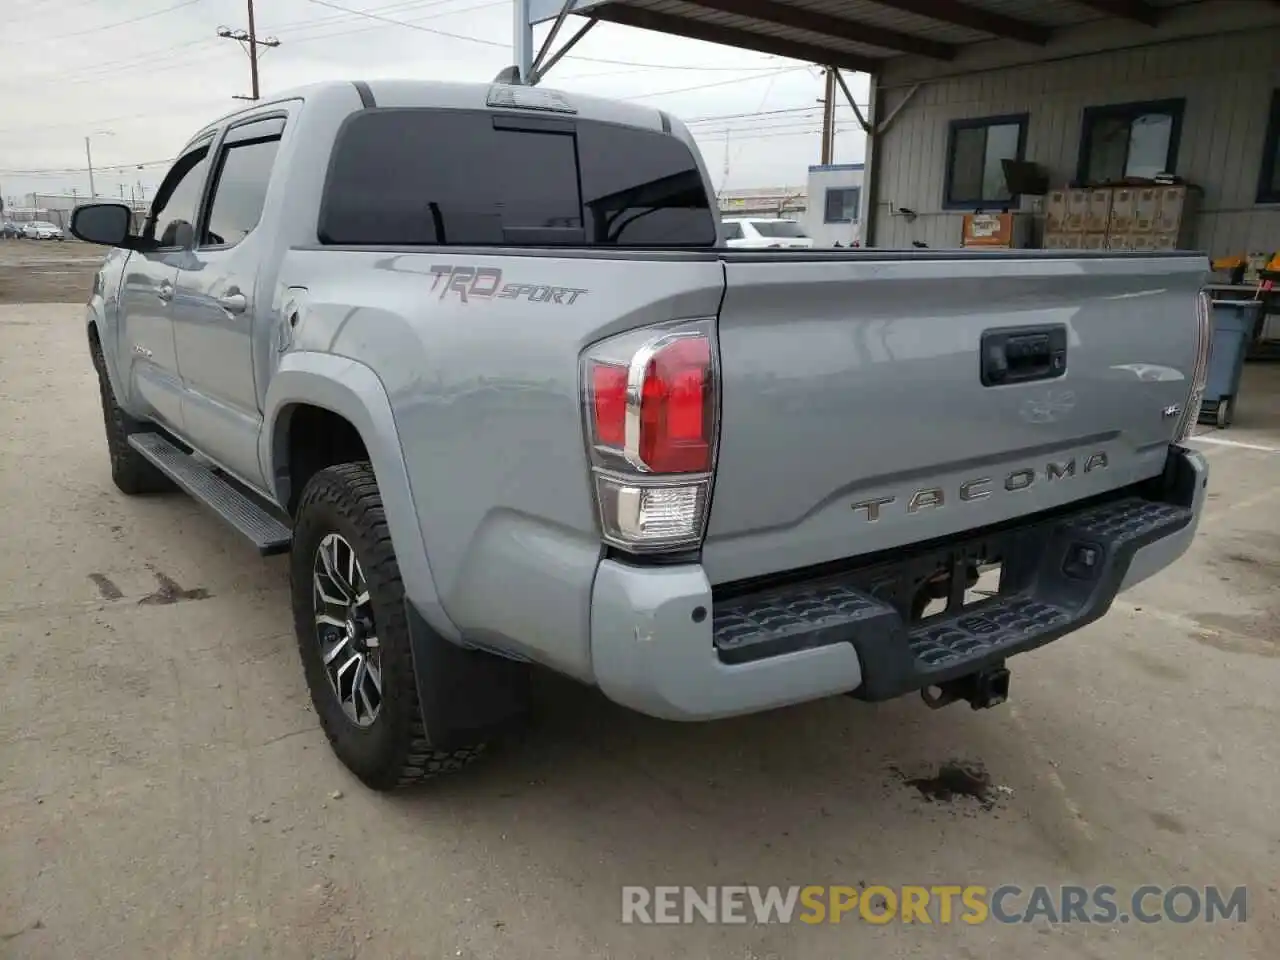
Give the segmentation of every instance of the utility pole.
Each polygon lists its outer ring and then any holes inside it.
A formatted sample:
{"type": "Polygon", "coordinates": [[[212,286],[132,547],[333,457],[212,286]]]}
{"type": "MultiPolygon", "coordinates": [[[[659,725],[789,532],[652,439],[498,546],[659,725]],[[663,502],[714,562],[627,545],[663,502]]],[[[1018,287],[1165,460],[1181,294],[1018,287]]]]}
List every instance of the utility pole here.
{"type": "Polygon", "coordinates": [[[217,27],[217,37],[239,41],[246,51],[250,62],[251,96],[235,95],[235,99],[255,101],[260,100],[259,74],[258,69],[259,47],[273,48],[280,46],[280,41],[274,37],[268,37],[259,41],[256,34],[255,13],[253,0],[247,0],[247,14],[248,30],[239,29],[233,30],[225,26],[217,27]]]}
{"type": "Polygon", "coordinates": [[[84,136],[89,184],[90,199],[91,203],[96,196],[90,144],[90,136],[84,136]]]}
{"type": "Polygon", "coordinates": [[[834,133],[834,119],[836,96],[836,80],[835,71],[829,67],[825,69],[825,93],[822,101],[824,106],[820,163],[824,165],[832,164],[833,159],[834,133]]]}
{"type": "Polygon", "coordinates": [[[731,164],[730,144],[731,132],[729,128],[726,128],[725,133],[724,156],[722,180],[720,191],[722,195],[727,188],[731,164]]]}

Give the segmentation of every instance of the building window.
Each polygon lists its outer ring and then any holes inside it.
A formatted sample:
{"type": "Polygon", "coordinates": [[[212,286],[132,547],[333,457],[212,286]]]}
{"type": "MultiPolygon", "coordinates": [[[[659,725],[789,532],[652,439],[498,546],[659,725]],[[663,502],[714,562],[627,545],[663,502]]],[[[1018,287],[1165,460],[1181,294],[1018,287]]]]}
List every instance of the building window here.
{"type": "Polygon", "coordinates": [[[1009,206],[1015,204],[1017,199],[1008,189],[1002,164],[1004,160],[1022,160],[1024,156],[1028,114],[951,121],[950,128],[944,201],[944,207],[965,209],[987,206],[1009,206]]]}
{"type": "Polygon", "coordinates": [[[1174,173],[1176,164],[1185,100],[1184,99],[1122,104],[1085,108],[1076,180],[1083,185],[1123,182],[1127,178],[1152,179],[1162,173],[1174,173]]]}
{"type": "Polygon", "coordinates": [[[859,218],[861,187],[856,186],[844,188],[827,188],[825,195],[825,202],[824,223],[850,223],[857,222],[859,218]]]}
{"type": "Polygon", "coordinates": [[[1273,92],[1270,109],[1270,118],[1264,143],[1264,149],[1257,198],[1258,203],[1280,203],[1280,88],[1273,92]]]}

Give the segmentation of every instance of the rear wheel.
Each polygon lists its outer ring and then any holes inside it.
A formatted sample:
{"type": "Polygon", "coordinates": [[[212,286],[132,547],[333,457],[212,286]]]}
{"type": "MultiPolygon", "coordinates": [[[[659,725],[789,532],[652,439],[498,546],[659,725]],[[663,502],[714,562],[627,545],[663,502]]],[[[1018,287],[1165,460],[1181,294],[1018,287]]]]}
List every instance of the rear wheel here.
{"type": "Polygon", "coordinates": [[[101,346],[96,339],[91,339],[91,355],[98,378],[107,444],[110,458],[112,479],[120,491],[128,495],[165,492],[176,488],[173,482],[156,468],[128,443],[128,438],[131,434],[148,431],[147,425],[126,413],[115,399],[107,373],[101,346]]]}
{"type": "MultiPolygon", "coordinates": [[[[294,531],[291,561],[292,597],[297,641],[312,700],[324,732],[338,758],[369,787],[383,791],[464,767],[478,756],[484,744],[472,743],[445,750],[433,747],[426,731],[418,696],[403,587],[377,485],[369,463],[349,463],[321,470],[308,482],[300,498],[294,531]]],[[[441,684],[449,684],[449,677],[436,677],[441,684]]]]}

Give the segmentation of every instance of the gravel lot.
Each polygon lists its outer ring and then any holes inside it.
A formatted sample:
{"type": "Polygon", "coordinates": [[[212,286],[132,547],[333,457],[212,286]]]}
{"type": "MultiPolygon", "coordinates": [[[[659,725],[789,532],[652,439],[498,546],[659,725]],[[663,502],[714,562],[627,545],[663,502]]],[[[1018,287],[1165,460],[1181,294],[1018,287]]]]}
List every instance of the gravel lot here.
{"type": "Polygon", "coordinates": [[[105,252],[103,248],[73,240],[61,241],[0,240],[0,304],[84,302],[89,297],[93,275],[105,252]]]}
{"type": "MultiPolygon", "coordinates": [[[[1203,444],[1214,468],[1208,511],[1192,553],[1177,566],[1123,598],[1102,623],[1014,662],[1011,704],[978,714],[958,705],[935,714],[914,698],[870,708],[845,698],[709,726],[668,725],[627,713],[590,691],[550,678],[539,683],[537,726],[463,775],[391,798],[364,791],[331,756],[310,709],[290,629],[283,558],[264,561],[181,495],[127,500],[111,484],[79,306],[0,305],[0,853],[0,957],[38,958],[687,958],[1014,957],[1089,958],[1272,957],[1280,936],[1280,771],[1275,762],[1280,700],[1280,368],[1250,367],[1237,426],[1203,444]],[[622,884],[1006,884],[1248,884],[1249,921],[1226,925],[920,926],[624,926],[619,922],[622,884]],[[930,779],[957,762],[978,773],[970,791],[941,792],[930,779]]],[[[51,289],[13,265],[13,243],[0,245],[0,289],[51,289]]]]}

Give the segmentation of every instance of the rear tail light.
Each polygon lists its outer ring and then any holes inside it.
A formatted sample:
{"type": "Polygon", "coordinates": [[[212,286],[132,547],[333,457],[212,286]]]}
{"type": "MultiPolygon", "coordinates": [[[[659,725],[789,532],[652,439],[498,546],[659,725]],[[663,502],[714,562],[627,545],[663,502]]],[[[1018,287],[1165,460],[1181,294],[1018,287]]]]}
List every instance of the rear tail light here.
{"type": "Polygon", "coordinates": [[[1213,333],[1211,301],[1207,292],[1201,292],[1197,299],[1196,313],[1197,325],[1196,353],[1191,378],[1191,385],[1182,418],[1179,423],[1174,442],[1181,442],[1188,439],[1198,420],[1206,385],[1213,333]]]}
{"type": "Polygon", "coordinates": [[[719,388],[712,320],[702,320],[644,328],[614,337],[590,347],[583,358],[584,416],[595,490],[604,540],[630,552],[656,552],[698,545],[703,540],[718,433],[719,388]]]}

